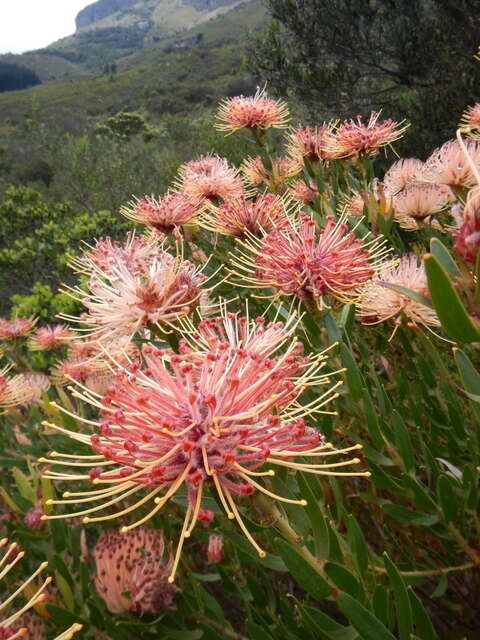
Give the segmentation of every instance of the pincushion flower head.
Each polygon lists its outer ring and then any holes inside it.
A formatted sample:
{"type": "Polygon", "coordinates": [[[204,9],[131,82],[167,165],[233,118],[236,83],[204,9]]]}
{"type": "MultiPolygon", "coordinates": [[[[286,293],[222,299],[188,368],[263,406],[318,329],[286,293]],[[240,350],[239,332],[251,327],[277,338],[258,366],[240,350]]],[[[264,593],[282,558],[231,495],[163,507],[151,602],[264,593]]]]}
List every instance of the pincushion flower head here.
{"type": "Polygon", "coordinates": [[[0,370],[0,409],[9,409],[21,405],[28,404],[33,400],[34,394],[31,383],[25,375],[21,374],[10,376],[8,374],[12,366],[7,366],[0,370]]]}
{"type": "Polygon", "coordinates": [[[298,202],[309,205],[313,204],[315,198],[321,197],[316,184],[308,184],[303,180],[298,180],[293,186],[290,190],[290,194],[293,199],[298,202]]]}
{"type": "Polygon", "coordinates": [[[455,238],[454,252],[463,260],[468,263],[475,265],[480,251],[480,195],[476,192],[472,192],[463,211],[463,219],[458,229],[454,232],[455,238]]]}
{"type": "Polygon", "coordinates": [[[476,130],[480,128],[480,103],[476,103],[476,104],[469,107],[466,110],[462,115],[460,122],[460,127],[467,127],[476,130]]]}
{"type": "Polygon", "coordinates": [[[414,221],[423,220],[438,213],[444,209],[456,199],[452,191],[447,185],[414,183],[404,189],[396,195],[393,201],[394,205],[394,213],[396,221],[402,226],[406,228],[411,228],[410,219],[414,218],[414,221]]]}
{"type": "Polygon", "coordinates": [[[228,201],[217,207],[212,205],[202,216],[200,225],[209,230],[224,235],[230,235],[243,238],[247,232],[257,235],[285,227],[288,223],[288,217],[294,205],[286,199],[270,193],[258,195],[255,199],[251,200],[244,198],[228,201]]]}
{"type": "Polygon", "coordinates": [[[359,287],[372,277],[378,264],[387,253],[381,241],[357,237],[354,231],[348,229],[344,216],[335,221],[333,217],[328,217],[325,229],[320,229],[309,215],[302,214],[298,222],[285,229],[272,232],[261,240],[251,236],[245,241],[239,241],[242,248],[234,258],[236,269],[234,274],[252,287],[273,289],[274,294],[294,296],[304,300],[311,300],[320,308],[325,304],[323,298],[328,295],[344,303],[357,301],[359,287]]]}
{"type": "Polygon", "coordinates": [[[402,137],[409,125],[402,122],[398,123],[390,118],[379,122],[380,112],[372,112],[366,124],[360,115],[355,119],[347,120],[340,124],[334,133],[329,139],[327,148],[332,157],[341,158],[362,155],[369,155],[375,153],[381,148],[390,145],[397,140],[402,137]]]}
{"type": "Polygon", "coordinates": [[[165,552],[165,546],[162,532],[158,530],[151,530],[144,527],[139,527],[127,533],[112,530],[103,532],[98,539],[93,552],[96,566],[95,583],[98,592],[104,600],[109,611],[116,614],[132,611],[157,615],[172,605],[177,588],[167,581],[172,569],[173,557],[165,552]]]}
{"type": "Polygon", "coordinates": [[[253,158],[248,158],[244,160],[241,166],[241,170],[245,180],[250,186],[257,187],[263,185],[267,186],[272,191],[278,193],[282,193],[286,190],[289,179],[297,174],[301,171],[302,165],[298,161],[288,157],[281,157],[271,160],[271,167],[267,169],[261,157],[257,156],[253,158]]]}
{"type": "Polygon", "coordinates": [[[328,147],[333,143],[331,139],[335,123],[330,122],[314,128],[310,127],[300,127],[296,129],[287,136],[287,155],[302,165],[305,157],[311,162],[325,161],[333,159],[328,147]]]}
{"type": "MultiPolygon", "coordinates": [[[[5,591],[4,580],[9,572],[24,558],[25,552],[20,550],[16,542],[9,543],[8,539],[4,538],[0,540],[0,586],[2,586],[0,604],[0,640],[12,640],[22,637],[32,637],[31,632],[35,629],[35,624],[30,625],[25,613],[46,599],[46,589],[53,579],[49,577],[45,578],[39,587],[36,582],[41,573],[47,568],[49,562],[43,562],[30,577],[23,581],[21,585],[10,593],[5,591]],[[11,607],[20,599],[25,588],[33,588],[33,593],[25,604],[12,613],[11,607]]],[[[70,640],[83,626],[79,624],[75,624],[66,631],[55,638],[55,640],[70,640]]]]}
{"type": "Polygon", "coordinates": [[[246,97],[242,96],[227,98],[220,103],[217,115],[217,122],[215,126],[218,130],[232,133],[238,130],[243,129],[265,130],[273,127],[278,128],[284,128],[288,126],[289,116],[289,112],[287,104],[280,100],[276,100],[269,97],[264,89],[257,89],[255,95],[246,97]]]}
{"type": "Polygon", "coordinates": [[[46,350],[57,349],[66,344],[68,340],[72,337],[72,333],[66,325],[47,325],[37,329],[29,338],[28,342],[28,346],[31,351],[42,351],[46,350]]]}
{"type": "Polygon", "coordinates": [[[395,196],[408,186],[415,182],[422,170],[424,165],[422,161],[416,158],[401,158],[392,165],[384,175],[383,184],[385,194],[390,197],[395,196]]]}
{"type": "Polygon", "coordinates": [[[187,163],[180,168],[176,186],[180,190],[195,201],[218,199],[226,200],[232,198],[239,198],[243,196],[245,188],[236,168],[229,166],[228,161],[216,155],[207,155],[187,163]]]}
{"type": "MultiPolygon", "coordinates": [[[[169,581],[173,582],[185,538],[189,538],[198,519],[210,522],[213,514],[204,508],[204,497],[207,492],[214,494],[230,519],[236,521],[250,542],[262,557],[266,554],[247,529],[236,502],[258,491],[276,499],[302,505],[306,502],[272,494],[265,480],[274,475],[276,466],[323,475],[370,475],[336,469],[359,462],[357,458],[339,462],[316,462],[315,458],[327,457],[360,448],[356,446],[337,451],[304,421],[307,415],[325,412],[323,406],[337,395],[329,375],[322,372],[326,358],[324,354],[306,358],[293,332],[298,321],[292,316],[287,324],[276,322],[268,323],[262,318],[252,321],[226,312],[221,318],[203,320],[196,331],[190,325],[179,355],[147,345],[143,348],[145,367],[135,365],[118,371],[116,379],[103,398],[78,385],[74,395],[93,405],[99,413],[95,421],[77,417],[88,425],[90,433],[67,432],[71,438],[85,444],[90,451],[84,456],[76,456],[71,474],[65,471],[73,456],[57,452],[51,453],[48,462],[59,465],[60,471],[46,471],[46,477],[56,480],[89,482],[93,489],[67,491],[61,500],[50,500],[49,504],[68,505],[66,514],[47,515],[45,519],[81,516],[84,523],[121,519],[144,505],[145,509],[120,530],[127,532],[143,524],[159,512],[181,488],[186,492],[187,506],[169,581]],[[297,399],[309,387],[319,388],[313,401],[302,407],[297,399]],[[295,462],[297,456],[307,458],[307,462],[295,462]]],[[[65,434],[63,427],[46,423],[65,434]]]]}
{"type": "Polygon", "coordinates": [[[37,319],[22,317],[16,317],[10,321],[5,318],[0,318],[0,340],[13,341],[30,333],[34,327],[37,319]]]}
{"type": "Polygon", "coordinates": [[[100,264],[88,253],[74,263],[78,271],[88,274],[87,293],[80,287],[70,290],[69,295],[82,302],[87,311],[78,318],[63,315],[64,319],[85,325],[105,339],[110,340],[121,335],[133,336],[140,329],[155,326],[162,330],[168,330],[181,318],[189,314],[206,302],[208,291],[205,287],[207,277],[201,273],[204,266],[197,267],[192,263],[182,259],[181,255],[173,256],[152,240],[150,245],[156,248],[144,257],[132,260],[115,247],[104,264],[100,264]]]}
{"type": "MultiPolygon", "coordinates": [[[[471,187],[477,184],[477,179],[468,159],[464,151],[456,139],[445,142],[440,148],[436,149],[426,161],[418,179],[424,182],[429,182],[437,184],[443,184],[455,187],[471,187]]],[[[480,168],[480,142],[473,140],[466,140],[464,144],[472,162],[478,171],[480,168]]]]}
{"type": "Polygon", "coordinates": [[[201,199],[192,197],[180,191],[168,191],[157,199],[153,196],[146,196],[142,199],[138,199],[131,202],[126,206],[121,207],[120,211],[123,215],[132,220],[146,225],[155,229],[158,231],[167,233],[178,227],[194,223],[201,204],[201,199]]]}
{"type": "Polygon", "coordinates": [[[389,320],[394,320],[396,324],[400,324],[404,318],[411,323],[430,326],[441,326],[434,309],[390,287],[390,285],[397,285],[411,290],[423,296],[428,296],[428,285],[424,266],[420,258],[412,253],[402,256],[398,264],[388,263],[381,267],[375,277],[363,287],[357,309],[357,313],[365,324],[375,324],[389,320]]]}

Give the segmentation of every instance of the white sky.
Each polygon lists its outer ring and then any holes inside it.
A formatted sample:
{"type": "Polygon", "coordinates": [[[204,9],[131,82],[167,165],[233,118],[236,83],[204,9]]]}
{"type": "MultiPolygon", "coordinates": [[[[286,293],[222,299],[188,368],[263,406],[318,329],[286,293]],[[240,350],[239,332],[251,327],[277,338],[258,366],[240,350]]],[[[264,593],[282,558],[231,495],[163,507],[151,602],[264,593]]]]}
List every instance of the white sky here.
{"type": "Polygon", "coordinates": [[[75,30],[75,18],[78,12],[95,0],[0,0],[0,53],[13,52],[18,53],[43,47],[62,37],[73,34],[75,30]]]}

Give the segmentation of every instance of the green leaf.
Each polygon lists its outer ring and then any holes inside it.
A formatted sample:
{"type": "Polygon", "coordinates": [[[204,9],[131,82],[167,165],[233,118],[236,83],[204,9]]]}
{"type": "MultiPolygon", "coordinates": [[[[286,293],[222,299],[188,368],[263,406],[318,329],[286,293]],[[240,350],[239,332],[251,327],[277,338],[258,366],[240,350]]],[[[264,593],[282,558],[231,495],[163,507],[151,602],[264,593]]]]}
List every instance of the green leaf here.
{"type": "Polygon", "coordinates": [[[414,622],[416,631],[423,640],[438,640],[438,636],[428,615],[424,607],[422,602],[411,587],[408,587],[408,592],[410,600],[414,622]]]}
{"type": "Polygon", "coordinates": [[[59,590],[62,596],[64,602],[69,611],[74,612],[75,608],[75,603],[74,596],[72,590],[70,586],[63,576],[60,571],[56,570],[55,573],[55,583],[59,590]]]}
{"type": "Polygon", "coordinates": [[[437,494],[439,502],[446,520],[451,521],[455,520],[459,512],[459,501],[453,489],[454,480],[449,476],[443,474],[439,476],[437,483],[437,494]]]}
{"type": "Polygon", "coordinates": [[[318,504],[319,498],[315,496],[311,488],[309,481],[304,473],[297,473],[297,480],[302,497],[308,501],[305,510],[309,517],[312,527],[315,545],[316,555],[323,558],[328,556],[329,548],[329,538],[327,524],[326,520],[318,504]]]}
{"type": "Polygon", "coordinates": [[[19,468],[15,467],[12,471],[17,487],[21,495],[33,505],[36,499],[35,491],[31,485],[29,480],[27,477],[19,468]]]}
{"type": "Polygon", "coordinates": [[[414,454],[410,434],[402,418],[398,412],[394,410],[392,417],[395,436],[395,442],[404,464],[407,471],[411,471],[414,467],[414,454]]]}
{"type": "Polygon", "coordinates": [[[282,539],[278,539],[275,544],[277,551],[284,561],[291,574],[306,591],[315,598],[320,600],[331,594],[332,588],[323,578],[318,571],[311,566],[296,550],[294,547],[282,539]]]}
{"type": "Polygon", "coordinates": [[[365,640],[396,640],[387,628],[366,608],[356,600],[346,593],[341,593],[338,599],[338,604],[342,612],[347,618],[353,626],[365,640]]]}
{"type": "Polygon", "coordinates": [[[454,276],[460,275],[460,271],[455,261],[448,250],[442,242],[437,238],[432,238],[430,242],[430,250],[431,254],[435,257],[445,270],[448,273],[454,276]]]}
{"type": "Polygon", "coordinates": [[[480,373],[475,368],[469,359],[463,351],[457,348],[453,349],[454,356],[462,381],[464,387],[469,396],[470,397],[474,396],[474,398],[480,396],[480,373]]]}
{"type": "Polygon", "coordinates": [[[367,544],[361,528],[358,523],[353,514],[349,514],[347,519],[348,537],[350,542],[350,546],[357,566],[361,576],[364,574],[368,567],[369,557],[369,553],[367,544]]]}
{"type": "Polygon", "coordinates": [[[423,526],[431,526],[439,521],[437,515],[414,511],[399,505],[391,504],[384,504],[383,509],[386,514],[398,521],[414,525],[423,526]]]}
{"type": "Polygon", "coordinates": [[[351,350],[343,343],[341,343],[340,348],[341,361],[346,370],[346,374],[347,382],[351,396],[354,401],[359,401],[363,395],[363,384],[359,369],[351,350]]]}
{"type": "Polygon", "coordinates": [[[382,433],[381,433],[377,416],[371,397],[368,391],[364,389],[362,396],[366,421],[368,432],[375,446],[380,449],[384,446],[385,442],[382,433]]]}
{"type": "Polygon", "coordinates": [[[251,621],[247,621],[246,625],[246,629],[248,633],[251,640],[273,640],[272,636],[268,633],[261,627],[255,623],[251,621]]]}
{"type": "Polygon", "coordinates": [[[400,640],[409,640],[410,635],[413,631],[413,624],[412,611],[408,594],[404,581],[397,569],[386,553],[384,555],[384,564],[391,584],[393,589],[396,607],[397,622],[400,640]]]}
{"type": "Polygon", "coordinates": [[[325,571],[328,576],[340,590],[344,591],[359,600],[363,600],[364,596],[363,590],[360,584],[350,571],[340,564],[330,562],[325,565],[325,571]]]}
{"type": "Polygon", "coordinates": [[[424,259],[428,283],[434,306],[443,328],[452,339],[461,342],[474,342],[480,340],[480,332],[472,321],[451,282],[446,272],[436,258],[432,254],[427,254],[424,259]]]}

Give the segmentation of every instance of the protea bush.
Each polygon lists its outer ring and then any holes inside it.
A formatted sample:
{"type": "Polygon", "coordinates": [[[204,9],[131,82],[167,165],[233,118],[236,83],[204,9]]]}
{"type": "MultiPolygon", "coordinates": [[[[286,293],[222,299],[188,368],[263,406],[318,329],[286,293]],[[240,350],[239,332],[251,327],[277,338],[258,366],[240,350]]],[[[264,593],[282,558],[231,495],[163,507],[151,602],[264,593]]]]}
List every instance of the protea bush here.
{"type": "Polygon", "coordinates": [[[480,375],[476,369],[480,339],[480,148],[476,136],[478,105],[467,110],[461,128],[425,159],[394,157],[391,147],[409,127],[373,112],[370,117],[293,126],[286,103],[271,99],[264,89],[251,97],[228,98],[219,107],[216,127],[227,135],[252,137],[252,154],[237,168],[213,152],[183,165],[165,194],[138,194],[120,210],[136,226],[122,241],[95,237],[71,262],[79,283],[63,288],[81,311],[40,322],[34,317],[0,319],[0,405],[2,412],[0,499],[0,638],[145,638],[385,640],[478,639],[480,588],[480,522],[478,518],[480,375]],[[380,153],[389,167],[380,173],[375,166],[380,153]]]}

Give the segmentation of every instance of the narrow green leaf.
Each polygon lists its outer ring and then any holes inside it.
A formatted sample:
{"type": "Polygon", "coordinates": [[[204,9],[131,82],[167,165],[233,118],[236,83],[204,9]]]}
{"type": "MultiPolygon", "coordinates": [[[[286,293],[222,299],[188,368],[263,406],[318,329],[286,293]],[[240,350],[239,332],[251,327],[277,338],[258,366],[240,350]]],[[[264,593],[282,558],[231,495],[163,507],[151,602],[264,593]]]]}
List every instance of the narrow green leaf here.
{"type": "Polygon", "coordinates": [[[344,591],[358,600],[363,600],[364,596],[363,590],[359,582],[350,571],[340,564],[330,562],[325,565],[325,571],[328,576],[340,590],[344,591]]]}
{"type": "Polygon", "coordinates": [[[438,640],[438,636],[428,615],[420,599],[411,587],[408,587],[408,592],[410,600],[416,633],[424,640],[438,640]]]}
{"type": "Polygon", "coordinates": [[[460,275],[460,271],[457,264],[448,250],[442,242],[437,238],[432,238],[430,242],[430,250],[431,254],[435,257],[445,270],[448,273],[454,276],[460,275]]]}
{"type": "Polygon", "coordinates": [[[307,501],[307,505],[304,510],[309,516],[312,527],[316,553],[318,557],[324,558],[328,556],[329,548],[329,541],[328,530],[326,520],[318,504],[319,499],[313,492],[308,481],[303,473],[297,473],[297,479],[302,497],[307,501]]]}
{"type": "Polygon", "coordinates": [[[346,374],[347,382],[351,396],[354,401],[358,401],[362,398],[363,392],[363,384],[359,369],[351,350],[343,343],[340,344],[340,352],[342,364],[346,369],[346,374]]]}
{"type": "Polygon", "coordinates": [[[343,613],[359,633],[365,640],[396,640],[387,628],[366,608],[356,600],[346,593],[341,593],[338,599],[338,605],[343,613]]]}
{"type": "Polygon", "coordinates": [[[330,594],[332,590],[330,586],[314,568],[296,551],[294,547],[282,539],[278,539],[275,544],[277,551],[284,561],[288,569],[292,575],[303,588],[311,595],[319,600],[324,598],[330,594]]]}
{"type": "Polygon", "coordinates": [[[384,555],[384,564],[391,584],[393,589],[396,607],[397,624],[399,633],[400,640],[409,640],[410,635],[413,631],[413,621],[411,605],[407,590],[404,582],[394,563],[390,559],[386,553],[384,555]]]}
{"type": "Polygon", "coordinates": [[[413,448],[409,432],[402,418],[398,412],[394,411],[392,416],[395,435],[395,442],[404,464],[407,471],[411,471],[414,467],[414,455],[413,448]]]}
{"type": "Polygon", "coordinates": [[[377,416],[371,397],[368,391],[364,388],[362,396],[366,423],[370,437],[371,437],[374,445],[379,449],[383,448],[385,442],[382,433],[381,433],[377,416]]]}
{"type": "Polygon", "coordinates": [[[393,504],[384,504],[383,509],[386,514],[398,521],[414,525],[423,526],[431,526],[438,522],[438,515],[430,514],[411,510],[402,506],[393,504]]]}
{"type": "Polygon", "coordinates": [[[467,312],[452,284],[448,275],[436,258],[432,254],[427,254],[424,258],[425,266],[429,288],[435,309],[444,329],[451,338],[460,342],[472,342],[480,340],[480,332],[474,324],[467,312]]]}
{"type": "Polygon", "coordinates": [[[55,583],[61,593],[62,599],[69,611],[74,612],[75,608],[75,602],[73,593],[68,583],[60,572],[61,571],[55,570],[55,583]]]}
{"type": "Polygon", "coordinates": [[[349,514],[347,519],[348,537],[350,542],[350,546],[357,566],[361,576],[364,574],[368,567],[369,557],[369,553],[367,544],[361,528],[358,523],[353,514],[349,514]]]}
{"type": "Polygon", "coordinates": [[[389,620],[389,596],[390,592],[385,585],[380,585],[375,588],[372,599],[372,604],[373,612],[381,622],[387,625],[389,620]]]}
{"type": "Polygon", "coordinates": [[[469,395],[480,396],[480,373],[475,368],[469,359],[463,351],[455,347],[453,350],[456,363],[465,389],[469,395]]]}
{"type": "Polygon", "coordinates": [[[246,629],[248,633],[251,640],[273,640],[272,636],[263,629],[259,625],[249,620],[246,624],[246,629]]]}
{"type": "Polygon", "coordinates": [[[439,476],[437,483],[437,494],[439,502],[446,520],[451,521],[455,520],[459,512],[459,502],[453,488],[455,481],[449,476],[443,474],[439,476]]]}
{"type": "Polygon", "coordinates": [[[29,481],[28,477],[18,468],[16,467],[11,470],[13,475],[18,489],[23,498],[34,504],[36,499],[35,492],[29,481]]]}

